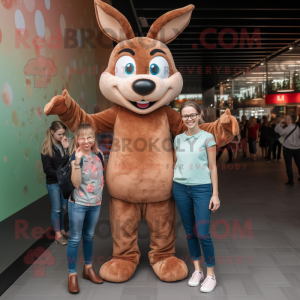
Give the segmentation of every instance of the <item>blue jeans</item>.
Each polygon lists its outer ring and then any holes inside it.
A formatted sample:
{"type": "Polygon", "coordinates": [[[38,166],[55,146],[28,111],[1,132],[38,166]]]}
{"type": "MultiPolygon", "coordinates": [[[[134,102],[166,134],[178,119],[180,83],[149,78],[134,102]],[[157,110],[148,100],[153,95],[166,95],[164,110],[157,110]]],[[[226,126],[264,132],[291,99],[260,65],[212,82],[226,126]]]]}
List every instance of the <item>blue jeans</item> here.
{"type": "Polygon", "coordinates": [[[199,243],[199,239],[202,247],[205,263],[207,267],[211,267],[215,265],[214,247],[209,232],[211,210],[209,210],[209,203],[211,199],[213,190],[211,184],[195,185],[191,186],[173,182],[173,193],[182,221],[186,234],[188,245],[192,260],[199,260],[201,257],[201,252],[199,243]]]}
{"type": "Polygon", "coordinates": [[[65,200],[60,190],[58,183],[54,184],[46,185],[51,202],[52,207],[51,216],[51,221],[55,232],[62,230],[64,230],[64,219],[63,210],[62,208],[68,209],[68,202],[66,198],[65,200]]]}
{"type": "Polygon", "coordinates": [[[69,207],[68,211],[69,215],[69,237],[67,247],[67,253],[68,269],[69,273],[77,273],[77,257],[79,244],[81,240],[81,237],[83,237],[83,243],[82,243],[84,258],[84,264],[87,265],[92,264],[93,256],[93,241],[94,231],[99,217],[101,205],[93,206],[86,206],[82,205],[69,201],[69,207]]]}
{"type": "Polygon", "coordinates": [[[252,154],[256,154],[256,139],[254,139],[248,138],[249,148],[249,152],[252,154]]]}

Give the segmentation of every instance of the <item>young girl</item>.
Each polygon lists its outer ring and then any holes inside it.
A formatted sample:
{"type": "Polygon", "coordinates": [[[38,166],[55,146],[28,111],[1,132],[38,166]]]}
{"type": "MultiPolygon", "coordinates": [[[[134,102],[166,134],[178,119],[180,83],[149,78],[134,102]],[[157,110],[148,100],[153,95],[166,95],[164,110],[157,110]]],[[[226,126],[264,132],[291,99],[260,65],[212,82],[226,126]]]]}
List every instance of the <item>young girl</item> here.
{"type": "Polygon", "coordinates": [[[83,241],[84,267],[82,275],[84,279],[88,279],[94,283],[98,284],[104,281],[96,274],[92,265],[93,255],[93,238],[95,227],[99,217],[101,205],[104,182],[104,178],[103,174],[104,166],[99,156],[100,154],[104,162],[103,154],[98,149],[93,126],[89,124],[82,124],[76,129],[73,146],[71,146],[70,153],[72,153],[71,164],[72,168],[71,179],[75,189],[69,200],[69,204],[68,213],[69,211],[70,236],[67,248],[67,255],[69,276],[68,281],[68,288],[70,293],[79,293],[77,273],[77,257],[79,244],[83,236],[83,241]]]}
{"type": "Polygon", "coordinates": [[[198,286],[204,275],[200,263],[201,254],[199,240],[202,247],[205,263],[207,267],[207,276],[200,289],[201,292],[212,292],[216,285],[216,280],[214,270],[215,261],[214,248],[209,232],[210,218],[210,213],[215,211],[220,207],[220,203],[218,193],[218,186],[216,162],[216,143],[212,134],[200,129],[198,126],[201,111],[199,106],[194,101],[188,101],[181,106],[180,111],[183,123],[188,127],[187,131],[175,137],[174,145],[176,162],[173,180],[173,193],[182,221],[187,237],[188,245],[191,256],[194,263],[195,270],[188,283],[191,286],[198,286]]]}
{"type": "Polygon", "coordinates": [[[69,141],[65,134],[67,128],[62,122],[58,121],[54,121],[51,125],[47,130],[46,136],[41,149],[41,157],[44,171],[46,175],[46,185],[50,198],[52,206],[51,216],[51,220],[55,233],[55,238],[54,242],[59,245],[66,245],[68,240],[69,234],[65,232],[64,227],[64,221],[63,206],[68,204],[67,200],[63,196],[60,190],[57,179],[56,172],[57,169],[61,163],[61,159],[66,153],[69,146],[69,141]]]}

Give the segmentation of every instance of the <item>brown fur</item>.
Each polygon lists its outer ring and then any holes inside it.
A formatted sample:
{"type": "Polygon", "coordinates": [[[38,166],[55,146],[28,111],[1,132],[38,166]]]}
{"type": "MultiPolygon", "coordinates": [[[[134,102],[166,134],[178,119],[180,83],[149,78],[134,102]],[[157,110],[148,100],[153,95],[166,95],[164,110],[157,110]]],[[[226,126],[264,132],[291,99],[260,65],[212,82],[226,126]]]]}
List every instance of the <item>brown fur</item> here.
{"type": "MultiPolygon", "coordinates": [[[[187,26],[193,6],[191,5],[164,15],[155,22],[146,38],[133,38],[127,19],[116,10],[99,0],[95,0],[95,6],[101,8],[101,14],[105,13],[103,20],[108,22],[104,27],[99,23],[101,30],[112,39],[116,40],[116,34],[105,31],[105,27],[122,28],[126,36],[127,41],[122,34],[118,37],[124,41],[116,46],[111,55],[107,70],[100,77],[100,89],[105,97],[116,104],[111,108],[93,115],[87,115],[65,90],[62,96],[56,96],[45,106],[44,111],[46,115],[57,114],[62,122],[73,132],[80,123],[87,122],[93,124],[97,133],[108,131],[114,131],[114,139],[107,168],[106,179],[108,190],[110,194],[110,220],[113,239],[113,259],[102,266],[99,274],[103,279],[114,282],[122,282],[131,278],[139,261],[140,255],[137,243],[138,228],[141,219],[145,218],[148,224],[151,240],[149,256],[150,263],[155,273],[161,280],[170,282],[184,279],[188,274],[187,266],[183,261],[175,257],[175,203],[171,198],[173,178],[173,151],[171,145],[170,132],[175,136],[183,132],[187,129],[182,123],[180,115],[166,104],[175,99],[180,93],[182,86],[182,77],[176,69],[172,56],[168,48],[160,41],[151,38],[164,39],[160,32],[167,31],[168,39],[165,43],[174,38],[187,26]],[[161,49],[167,54],[157,53],[154,57],[159,55],[166,59],[170,68],[169,77],[164,79],[148,73],[149,63],[153,58],[149,53],[154,49],[161,49]],[[126,55],[135,61],[137,73],[125,78],[121,78],[115,75],[115,65],[119,58],[126,55]],[[131,84],[138,79],[145,79],[152,80],[156,87],[150,95],[142,96],[134,92],[131,84]],[[136,102],[143,100],[156,103],[146,109],[139,109],[129,101],[136,102]],[[136,54],[125,53],[118,54],[120,49],[131,48],[136,54]],[[170,30],[174,26],[179,26],[174,30],[170,30]]],[[[198,125],[202,129],[212,133],[220,146],[224,145],[231,141],[238,132],[238,124],[228,109],[220,119],[212,123],[198,125]]]]}

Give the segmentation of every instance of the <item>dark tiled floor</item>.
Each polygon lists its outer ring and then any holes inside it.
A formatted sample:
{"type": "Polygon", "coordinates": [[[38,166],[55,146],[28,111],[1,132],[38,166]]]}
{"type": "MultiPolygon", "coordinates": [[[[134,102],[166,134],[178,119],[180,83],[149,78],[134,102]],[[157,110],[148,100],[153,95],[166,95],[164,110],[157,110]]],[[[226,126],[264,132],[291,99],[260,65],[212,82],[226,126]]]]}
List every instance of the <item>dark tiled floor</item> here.
{"type": "MultiPolygon", "coordinates": [[[[212,224],[211,229],[217,258],[216,271],[216,276],[218,284],[215,290],[209,294],[201,294],[198,287],[191,288],[187,284],[188,278],[182,281],[174,283],[167,283],[159,281],[149,265],[147,255],[149,248],[148,228],[143,221],[139,230],[141,237],[138,242],[142,253],[141,261],[132,279],[126,283],[117,284],[106,282],[99,287],[79,277],[80,292],[77,296],[69,294],[67,288],[67,275],[66,247],[59,247],[53,243],[49,249],[55,258],[54,266],[47,266],[45,277],[35,277],[33,267],[29,268],[5,293],[0,299],[40,300],[53,299],[82,299],[87,300],[98,299],[147,300],[170,299],[174,300],[181,299],[242,300],[293,300],[300,299],[300,220],[299,216],[300,204],[300,183],[294,165],[294,172],[296,183],[294,187],[288,187],[283,184],[287,181],[284,161],[278,162],[274,160],[270,163],[258,158],[256,162],[240,158],[240,153],[236,164],[232,165],[223,164],[227,159],[227,153],[224,153],[219,162],[219,186],[221,205],[221,209],[212,215],[212,224]],[[243,233],[247,225],[249,230],[243,233]],[[215,222],[222,222],[217,227],[215,222]]],[[[94,240],[94,257],[98,260],[94,265],[97,272],[103,262],[108,260],[112,252],[112,240],[107,223],[109,218],[108,205],[108,196],[106,192],[94,240]]],[[[185,238],[185,234],[177,211],[177,237],[176,246],[177,256],[186,259],[190,274],[193,270],[185,238]]],[[[78,263],[78,274],[82,272],[83,264],[78,263]]],[[[82,248],[80,244],[79,253],[79,261],[82,256],[82,248]]]]}

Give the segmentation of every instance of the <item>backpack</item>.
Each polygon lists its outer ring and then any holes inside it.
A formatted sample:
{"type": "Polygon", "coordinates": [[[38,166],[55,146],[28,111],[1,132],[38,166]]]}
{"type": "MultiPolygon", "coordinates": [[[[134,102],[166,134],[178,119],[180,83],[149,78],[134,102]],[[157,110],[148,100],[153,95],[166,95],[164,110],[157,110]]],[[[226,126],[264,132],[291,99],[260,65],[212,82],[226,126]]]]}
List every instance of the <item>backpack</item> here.
{"type": "MultiPolygon", "coordinates": [[[[75,155],[75,151],[72,155],[65,155],[61,160],[61,164],[58,168],[56,174],[57,174],[57,178],[60,189],[64,197],[64,199],[69,199],[69,198],[72,194],[75,187],[73,185],[71,179],[71,174],[72,170],[71,163],[72,156],[75,155]]],[[[105,170],[105,166],[103,154],[102,154],[100,150],[97,155],[101,161],[102,162],[103,170],[105,170]]],[[[81,168],[83,165],[83,160],[81,160],[81,168]]],[[[75,203],[75,201],[72,196],[72,199],[75,203]]]]}

